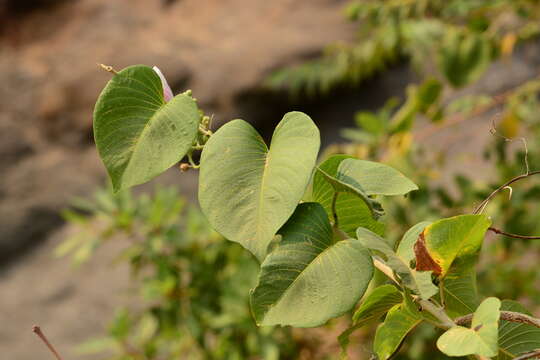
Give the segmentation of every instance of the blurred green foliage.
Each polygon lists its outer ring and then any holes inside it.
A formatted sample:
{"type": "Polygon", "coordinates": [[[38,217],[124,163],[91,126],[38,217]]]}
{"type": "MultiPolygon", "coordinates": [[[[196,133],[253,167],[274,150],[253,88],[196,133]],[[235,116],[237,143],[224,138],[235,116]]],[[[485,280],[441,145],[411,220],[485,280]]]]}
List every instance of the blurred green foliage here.
{"type": "Polygon", "coordinates": [[[132,196],[127,190],[114,196],[110,189],[98,190],[91,201],[77,200],[73,209],[65,212],[65,218],[80,229],[57,248],[57,256],[70,254],[76,264],[82,265],[98,247],[109,241],[124,241],[126,246],[118,255],[116,264],[129,264],[138,301],[136,309],[120,308],[110,326],[106,337],[91,340],[80,347],[82,352],[103,352],[111,354],[107,359],[171,359],[178,358],[201,359],[297,359],[298,350],[288,328],[256,327],[249,310],[248,299],[249,290],[255,286],[258,266],[255,260],[238,245],[227,241],[211,230],[199,210],[188,204],[173,188],[155,190],[155,195],[132,196]]]}
{"type": "Polygon", "coordinates": [[[272,90],[285,89],[297,96],[327,93],[337,86],[358,83],[404,59],[410,59],[411,63],[420,73],[433,75],[453,87],[461,87],[477,79],[493,60],[511,53],[515,45],[540,34],[540,3],[535,0],[358,0],[350,3],[346,10],[349,20],[359,24],[357,40],[350,43],[340,43],[329,45],[321,57],[301,64],[276,71],[266,81],[265,85],[272,90]]]}

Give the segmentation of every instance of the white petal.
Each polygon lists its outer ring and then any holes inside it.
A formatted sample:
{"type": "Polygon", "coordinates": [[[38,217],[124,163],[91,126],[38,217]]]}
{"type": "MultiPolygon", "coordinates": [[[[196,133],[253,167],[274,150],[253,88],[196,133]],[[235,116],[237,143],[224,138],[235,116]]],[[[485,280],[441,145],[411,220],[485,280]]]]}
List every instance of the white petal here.
{"type": "Polygon", "coordinates": [[[160,77],[163,89],[163,92],[164,98],[166,102],[170,101],[173,97],[174,96],[172,91],[166,79],[160,70],[157,66],[154,66],[153,69],[157,74],[160,77]]]}

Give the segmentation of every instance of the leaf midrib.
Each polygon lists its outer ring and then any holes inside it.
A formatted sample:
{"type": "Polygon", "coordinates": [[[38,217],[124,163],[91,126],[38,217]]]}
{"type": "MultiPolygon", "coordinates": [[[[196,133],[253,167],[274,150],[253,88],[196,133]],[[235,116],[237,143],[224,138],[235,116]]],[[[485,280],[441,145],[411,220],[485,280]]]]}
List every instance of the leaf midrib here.
{"type": "Polygon", "coordinates": [[[120,183],[123,183],[124,177],[129,166],[133,158],[133,155],[135,152],[140,143],[140,139],[142,138],[144,133],[150,128],[150,125],[153,120],[156,116],[167,104],[168,103],[164,103],[156,109],[154,113],[148,120],[141,131],[138,136],[135,137],[136,141],[134,143],[131,148],[133,149],[129,150],[128,149],[129,156],[125,166],[122,171],[122,175],[120,183]]]}
{"type": "MultiPolygon", "coordinates": [[[[315,261],[327,251],[332,248],[338,244],[343,241],[340,242],[332,244],[323,250],[307,264],[305,268],[301,271],[287,287],[285,287],[280,296],[274,302],[274,303],[268,306],[264,316],[269,312],[271,308],[277,306],[284,296],[287,291],[288,290],[294,286],[294,285],[298,280],[300,278],[304,275],[305,271],[312,266],[315,261]]],[[[354,239],[352,239],[349,239],[345,240],[342,241],[353,240],[354,239]]],[[[312,245],[306,242],[305,243],[310,245],[311,246],[312,245]]]]}
{"type": "Polygon", "coordinates": [[[253,240],[255,243],[259,239],[262,228],[262,223],[261,219],[263,212],[264,202],[264,190],[266,181],[268,174],[268,169],[270,166],[270,153],[274,137],[272,137],[271,143],[269,148],[263,139],[259,135],[256,140],[264,146],[265,158],[262,173],[260,186],[259,193],[259,197],[257,206],[256,227],[256,232],[253,240]]]}

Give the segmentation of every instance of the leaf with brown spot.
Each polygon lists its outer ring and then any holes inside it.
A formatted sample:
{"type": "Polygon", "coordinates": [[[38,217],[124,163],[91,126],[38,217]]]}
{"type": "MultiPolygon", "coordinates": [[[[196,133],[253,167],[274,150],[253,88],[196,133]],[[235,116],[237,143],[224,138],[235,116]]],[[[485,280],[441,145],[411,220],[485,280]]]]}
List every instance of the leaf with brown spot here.
{"type": "Polygon", "coordinates": [[[488,217],[484,215],[462,215],[439,220],[424,228],[422,235],[417,241],[414,248],[417,264],[416,269],[420,271],[430,270],[437,274],[442,278],[446,276],[455,260],[460,258],[474,256],[477,254],[481,246],[486,232],[491,223],[488,217]]]}
{"type": "Polygon", "coordinates": [[[440,266],[430,255],[426,247],[425,242],[424,232],[421,232],[414,246],[414,251],[416,259],[416,271],[433,271],[437,276],[441,274],[442,270],[440,266]]]}

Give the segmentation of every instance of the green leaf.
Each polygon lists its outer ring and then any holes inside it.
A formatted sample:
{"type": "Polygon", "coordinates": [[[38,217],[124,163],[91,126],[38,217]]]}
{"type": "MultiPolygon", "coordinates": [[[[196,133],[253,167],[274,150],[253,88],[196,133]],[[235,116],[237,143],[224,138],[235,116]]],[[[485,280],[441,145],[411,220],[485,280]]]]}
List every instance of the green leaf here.
{"type": "Polygon", "coordinates": [[[441,280],[439,285],[442,289],[445,308],[449,316],[453,318],[473,313],[479,304],[476,281],[476,256],[471,257],[464,257],[456,259],[453,263],[445,278],[441,280]]]}
{"type": "MultiPolygon", "coordinates": [[[[355,237],[357,227],[365,227],[380,235],[384,232],[384,224],[374,219],[369,208],[364,201],[356,195],[349,193],[338,193],[336,201],[336,211],[338,219],[339,228],[350,236],[355,237]]],[[[325,178],[321,171],[316,171],[314,176],[312,197],[324,207],[330,219],[333,219],[332,208],[332,200],[334,192],[334,188],[325,178]]],[[[344,155],[334,155],[318,166],[325,173],[334,178],[336,177],[338,167],[342,160],[350,158],[352,156],[344,155]]]]}
{"type": "Polygon", "coordinates": [[[378,287],[371,292],[362,303],[353,316],[353,322],[352,326],[342,333],[338,338],[338,339],[344,351],[349,343],[349,337],[351,333],[363,326],[370,321],[378,319],[391,309],[395,305],[400,304],[403,300],[401,293],[395,286],[387,284],[378,287]]]}
{"type": "Polygon", "coordinates": [[[333,232],[327,216],[321,205],[317,203],[303,203],[298,206],[294,214],[278,233],[282,235],[282,241],[267,257],[262,264],[258,284],[251,294],[251,308],[258,325],[289,325],[301,327],[309,327],[321,325],[333,317],[339,316],[350,310],[363,295],[373,275],[373,266],[371,256],[358,240],[354,239],[333,242],[333,232]]]}
{"type": "Polygon", "coordinates": [[[373,348],[378,357],[379,360],[385,360],[391,357],[397,349],[407,334],[417,326],[422,321],[422,317],[413,303],[412,304],[407,296],[404,302],[391,308],[382,324],[377,329],[374,340],[373,348]]]}
{"type": "Polygon", "coordinates": [[[433,222],[424,221],[415,225],[408,230],[404,235],[398,246],[396,251],[398,256],[401,257],[408,265],[414,258],[415,260],[414,246],[420,234],[424,231],[425,228],[433,222]]]}
{"type": "Polygon", "coordinates": [[[228,239],[239,243],[251,252],[262,262],[267,252],[267,248],[277,231],[290,217],[304,193],[312,174],[320,144],[319,132],[316,126],[308,116],[299,112],[292,112],[285,115],[274,131],[270,149],[253,127],[243,120],[234,120],[221,127],[207,142],[202,153],[199,186],[199,200],[202,210],[214,229],[228,239]]]}
{"type": "MultiPolygon", "coordinates": [[[[518,356],[518,355],[532,351],[536,349],[540,349],[540,329],[531,325],[501,320],[499,331],[499,352],[496,359],[501,360],[508,360],[518,356]]],[[[517,302],[509,300],[502,300],[501,310],[506,311],[518,312],[524,314],[531,315],[522,305],[517,302]]]]}
{"type": "Polygon", "coordinates": [[[423,112],[425,113],[440,97],[443,87],[440,81],[434,78],[430,78],[423,83],[418,89],[418,93],[417,94],[419,106],[419,111],[423,112]]]}
{"type": "Polygon", "coordinates": [[[493,357],[497,355],[498,351],[498,323],[500,315],[500,310],[501,302],[497,298],[491,297],[483,301],[474,313],[470,329],[462,326],[455,326],[445,332],[437,341],[437,347],[445,354],[451,356],[457,356],[478,355],[488,357],[493,357]]]}
{"type": "Polygon", "coordinates": [[[384,119],[370,112],[358,112],[355,116],[356,123],[363,129],[367,132],[373,135],[382,135],[385,130],[385,126],[384,119]]]}
{"type": "Polygon", "coordinates": [[[461,87],[475,80],[486,70],[490,63],[492,50],[488,38],[484,36],[462,31],[447,31],[440,48],[439,65],[443,74],[454,87],[461,87]]]}
{"type": "Polygon", "coordinates": [[[321,169],[317,167],[317,173],[321,174],[326,181],[333,187],[334,193],[341,194],[341,193],[350,194],[362,200],[369,210],[371,217],[375,220],[384,214],[384,212],[380,203],[374,200],[367,195],[363,190],[359,184],[352,185],[344,182],[338,179],[339,173],[339,167],[335,177],[332,176],[321,169]]]}
{"type": "Polygon", "coordinates": [[[393,306],[402,302],[403,298],[400,291],[393,285],[387,284],[378,287],[372,292],[369,295],[362,303],[362,304],[354,314],[353,319],[353,324],[365,323],[382,315],[388,311],[393,306]]]}
{"type": "Polygon", "coordinates": [[[390,121],[389,132],[392,134],[410,131],[414,123],[415,116],[416,116],[419,110],[420,105],[418,99],[418,89],[416,85],[411,85],[406,88],[407,97],[406,101],[392,117],[390,121]]]}
{"type": "Polygon", "coordinates": [[[367,229],[361,228],[357,228],[357,237],[368,249],[376,251],[384,255],[387,265],[398,274],[404,285],[406,286],[418,294],[424,299],[428,299],[438,292],[438,288],[431,282],[431,272],[418,272],[409,268],[406,260],[397,255],[389,244],[382,238],[367,229]]]}
{"type": "Polygon", "coordinates": [[[487,230],[491,223],[487,216],[483,215],[461,215],[437,221],[426,227],[423,233],[415,245],[416,261],[416,270],[433,270],[435,273],[444,277],[455,259],[462,256],[468,256],[476,254],[480,248],[487,230]]]}
{"type": "Polygon", "coordinates": [[[199,113],[194,99],[186,95],[178,95],[168,102],[164,101],[162,85],[159,77],[151,68],[141,65],[134,65],[119,71],[108,83],[98,98],[94,111],[94,137],[101,158],[107,169],[115,191],[143,183],[158,175],[182,159],[190,149],[198,133],[199,113]]]}
{"type": "Polygon", "coordinates": [[[394,195],[404,195],[419,188],[413,182],[398,171],[391,167],[380,163],[363,160],[353,159],[344,159],[339,165],[337,176],[338,180],[355,188],[362,189],[366,195],[370,196],[375,195],[393,196],[394,195]]]}

